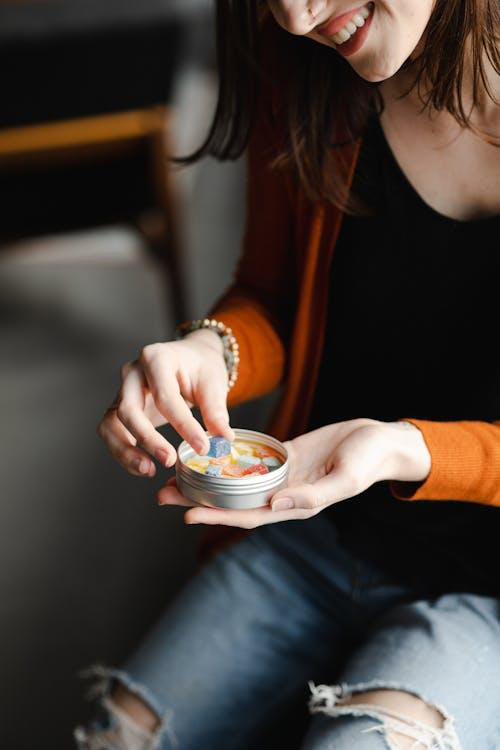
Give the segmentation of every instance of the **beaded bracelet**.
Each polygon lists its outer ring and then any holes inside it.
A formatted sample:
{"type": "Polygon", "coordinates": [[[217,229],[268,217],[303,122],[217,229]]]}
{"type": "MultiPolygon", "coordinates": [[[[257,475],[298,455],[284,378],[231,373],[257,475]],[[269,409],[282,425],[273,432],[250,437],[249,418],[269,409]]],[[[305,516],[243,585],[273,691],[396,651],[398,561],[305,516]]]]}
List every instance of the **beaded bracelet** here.
{"type": "Polygon", "coordinates": [[[220,321],[206,318],[183,322],[176,327],[176,339],[180,339],[189,333],[197,330],[204,329],[212,330],[219,335],[222,341],[224,349],[223,353],[226,366],[228,373],[228,390],[234,386],[238,376],[238,368],[240,359],[238,342],[232,333],[232,329],[220,321]]]}

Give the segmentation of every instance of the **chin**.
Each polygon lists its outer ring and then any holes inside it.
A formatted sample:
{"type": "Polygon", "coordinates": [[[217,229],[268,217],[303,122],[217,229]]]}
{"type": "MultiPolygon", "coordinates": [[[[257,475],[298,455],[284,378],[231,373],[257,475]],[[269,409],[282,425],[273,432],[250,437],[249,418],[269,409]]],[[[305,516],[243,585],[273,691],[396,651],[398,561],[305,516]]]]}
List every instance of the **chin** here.
{"type": "Polygon", "coordinates": [[[403,64],[400,60],[392,59],[371,59],[364,62],[360,61],[351,63],[353,68],[359,76],[368,82],[373,83],[379,83],[388,79],[395,75],[399,70],[403,64]]]}

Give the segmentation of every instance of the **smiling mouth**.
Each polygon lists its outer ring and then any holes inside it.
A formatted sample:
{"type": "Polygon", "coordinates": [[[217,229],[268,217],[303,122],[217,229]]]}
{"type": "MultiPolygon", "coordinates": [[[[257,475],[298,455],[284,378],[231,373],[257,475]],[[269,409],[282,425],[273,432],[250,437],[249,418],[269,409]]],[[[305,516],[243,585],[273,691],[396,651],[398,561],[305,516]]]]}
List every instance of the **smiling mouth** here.
{"type": "Polygon", "coordinates": [[[373,12],[374,2],[369,2],[354,12],[344,24],[341,28],[336,30],[335,33],[329,33],[329,27],[338,26],[333,22],[324,26],[320,33],[332,41],[339,46],[350,40],[357,33],[359,29],[363,27],[373,12]]]}

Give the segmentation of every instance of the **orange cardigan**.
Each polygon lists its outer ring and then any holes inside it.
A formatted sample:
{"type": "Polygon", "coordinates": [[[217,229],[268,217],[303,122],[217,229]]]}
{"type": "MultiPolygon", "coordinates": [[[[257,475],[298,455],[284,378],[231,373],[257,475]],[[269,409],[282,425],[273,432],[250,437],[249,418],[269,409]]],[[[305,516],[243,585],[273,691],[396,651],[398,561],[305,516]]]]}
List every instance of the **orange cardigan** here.
{"type": "MultiPolygon", "coordinates": [[[[259,397],[283,383],[282,395],[266,430],[281,440],[293,438],[306,430],[322,355],[330,279],[329,271],[343,216],[341,211],[330,203],[312,203],[304,192],[283,169],[270,169],[269,163],[276,151],[280,138],[279,112],[275,93],[264,97],[253,128],[248,150],[247,216],[242,255],[237,266],[234,283],[208,314],[231,326],[240,348],[239,378],[228,396],[228,406],[259,397]]],[[[391,483],[392,494],[399,499],[426,500],[461,500],[500,506],[500,422],[463,421],[445,423],[413,419],[408,415],[400,415],[416,425],[422,432],[431,455],[432,467],[428,478],[420,483],[391,483]]],[[[345,167],[348,179],[352,179],[359,148],[345,148],[345,167]]]]}

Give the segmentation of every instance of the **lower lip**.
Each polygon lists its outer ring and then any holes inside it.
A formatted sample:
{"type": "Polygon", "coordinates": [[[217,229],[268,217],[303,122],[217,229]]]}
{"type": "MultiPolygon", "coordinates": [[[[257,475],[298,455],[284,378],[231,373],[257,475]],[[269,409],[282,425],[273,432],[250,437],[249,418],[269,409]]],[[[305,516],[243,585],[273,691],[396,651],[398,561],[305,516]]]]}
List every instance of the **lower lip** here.
{"type": "Polygon", "coordinates": [[[371,14],[366,20],[364,25],[348,40],[340,45],[336,45],[336,49],[343,57],[350,57],[361,49],[367,37],[374,13],[374,8],[371,14]]]}

